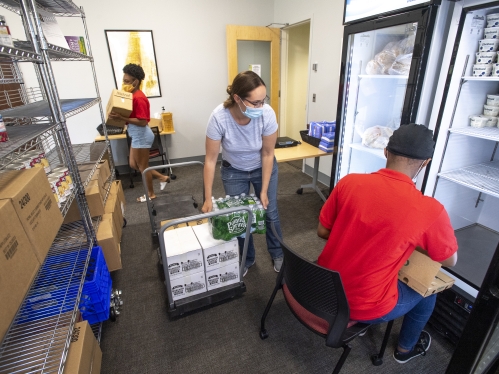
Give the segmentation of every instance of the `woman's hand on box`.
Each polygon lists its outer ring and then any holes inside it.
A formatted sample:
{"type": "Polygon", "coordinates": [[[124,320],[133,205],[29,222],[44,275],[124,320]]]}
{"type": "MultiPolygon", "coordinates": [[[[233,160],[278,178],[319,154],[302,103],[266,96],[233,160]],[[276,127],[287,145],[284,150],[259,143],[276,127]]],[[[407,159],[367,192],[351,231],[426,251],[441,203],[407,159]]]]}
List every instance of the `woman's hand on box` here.
{"type": "Polygon", "coordinates": [[[111,112],[109,115],[109,118],[115,120],[119,120],[123,121],[125,120],[120,114],[115,112],[111,112]]]}

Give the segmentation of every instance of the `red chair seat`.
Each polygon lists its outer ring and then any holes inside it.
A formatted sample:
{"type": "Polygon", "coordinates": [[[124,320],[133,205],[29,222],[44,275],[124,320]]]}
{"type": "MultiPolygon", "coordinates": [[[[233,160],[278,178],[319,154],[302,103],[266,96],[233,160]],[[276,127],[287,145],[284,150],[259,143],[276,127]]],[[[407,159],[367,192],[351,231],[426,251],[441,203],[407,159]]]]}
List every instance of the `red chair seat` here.
{"type": "Polygon", "coordinates": [[[160,154],[159,150],[155,149],[154,150],[150,150],[149,155],[150,158],[156,157],[160,155],[160,154]]]}
{"type": "MultiPolygon", "coordinates": [[[[297,302],[290,292],[286,284],[283,284],[283,293],[286,300],[289,306],[293,311],[298,318],[306,325],[310,328],[319,333],[326,335],[329,330],[329,325],[327,321],[310,312],[297,302]]],[[[350,320],[347,326],[347,328],[351,327],[358,322],[350,320]]]]}

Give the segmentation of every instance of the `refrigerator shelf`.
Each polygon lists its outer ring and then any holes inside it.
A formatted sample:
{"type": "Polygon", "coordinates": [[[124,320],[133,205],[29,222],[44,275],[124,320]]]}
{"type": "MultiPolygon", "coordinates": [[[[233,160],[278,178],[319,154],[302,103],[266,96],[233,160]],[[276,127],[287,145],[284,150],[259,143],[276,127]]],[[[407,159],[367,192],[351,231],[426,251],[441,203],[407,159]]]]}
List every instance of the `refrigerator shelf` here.
{"type": "Polygon", "coordinates": [[[361,144],[363,143],[351,143],[350,146],[353,149],[359,150],[365,152],[375,155],[375,156],[380,158],[385,159],[384,153],[383,149],[370,148],[363,145],[361,144]]]}
{"type": "Polygon", "coordinates": [[[438,174],[439,177],[453,182],[483,193],[499,198],[499,161],[483,163],[441,173],[438,174]]]}
{"type": "Polygon", "coordinates": [[[362,75],[358,75],[359,78],[379,79],[402,79],[407,80],[409,76],[405,75],[370,75],[364,74],[362,75]]]}
{"type": "Polygon", "coordinates": [[[496,141],[499,141],[499,128],[495,127],[475,128],[469,126],[464,128],[450,128],[449,131],[454,134],[459,134],[479,138],[496,141]]]}
{"type": "Polygon", "coordinates": [[[461,78],[463,82],[470,81],[482,81],[486,82],[499,81],[499,76],[497,77],[493,76],[495,77],[489,76],[491,77],[482,77],[468,76],[464,76],[461,78]]]}

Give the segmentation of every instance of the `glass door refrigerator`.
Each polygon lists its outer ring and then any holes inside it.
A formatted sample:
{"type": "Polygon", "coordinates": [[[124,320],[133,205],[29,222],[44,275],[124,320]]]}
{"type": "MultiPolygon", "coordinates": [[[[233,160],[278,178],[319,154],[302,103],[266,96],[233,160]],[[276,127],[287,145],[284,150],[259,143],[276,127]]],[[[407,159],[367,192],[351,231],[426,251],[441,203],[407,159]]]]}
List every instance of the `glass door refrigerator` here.
{"type": "Polygon", "coordinates": [[[384,167],[386,162],[383,151],[391,134],[403,123],[428,123],[430,110],[427,110],[435,98],[435,88],[445,45],[445,41],[453,3],[448,1],[439,2],[405,1],[382,1],[348,0],[345,6],[345,21],[340,79],[340,89],[336,117],[337,128],[335,142],[338,151],[333,154],[330,189],[342,178],[349,173],[370,173],[384,167]]]}
{"type": "Polygon", "coordinates": [[[499,46],[499,2],[471,1],[455,2],[436,95],[442,98],[440,105],[434,105],[429,125],[435,128],[436,147],[433,159],[426,173],[422,188],[425,195],[432,196],[441,202],[449,214],[458,242],[458,260],[455,267],[445,269],[456,281],[453,287],[437,296],[437,303],[430,323],[457,344],[456,348],[448,368],[447,373],[480,373],[495,372],[498,363],[499,341],[499,332],[496,328],[499,317],[499,139],[498,117],[499,113],[499,65],[497,61],[497,50],[499,46]]]}

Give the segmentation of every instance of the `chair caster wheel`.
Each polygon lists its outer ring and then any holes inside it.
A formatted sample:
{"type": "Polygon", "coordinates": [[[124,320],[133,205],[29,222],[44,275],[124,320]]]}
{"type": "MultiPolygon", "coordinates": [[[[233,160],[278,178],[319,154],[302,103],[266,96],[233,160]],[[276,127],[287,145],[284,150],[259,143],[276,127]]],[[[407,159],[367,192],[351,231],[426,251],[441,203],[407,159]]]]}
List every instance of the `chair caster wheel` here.
{"type": "Polygon", "coordinates": [[[383,364],[383,358],[378,357],[378,354],[374,354],[370,356],[372,363],[375,366],[379,366],[383,364]]]}
{"type": "Polygon", "coordinates": [[[126,218],[123,218],[123,224],[122,228],[125,228],[127,226],[127,222],[126,218]]]}
{"type": "Polygon", "coordinates": [[[261,330],[260,333],[260,337],[263,341],[264,340],[268,338],[268,335],[267,330],[263,329],[265,330],[261,330]]]}
{"type": "Polygon", "coordinates": [[[173,181],[174,180],[176,179],[176,175],[172,174],[171,173],[170,177],[173,181]]]}
{"type": "Polygon", "coordinates": [[[193,203],[194,208],[198,209],[196,208],[198,208],[198,203],[193,203]]]}
{"type": "Polygon", "coordinates": [[[110,315],[109,317],[112,322],[115,322],[116,320],[116,312],[113,306],[111,309],[110,307],[110,315]]]}
{"type": "Polygon", "coordinates": [[[300,189],[297,189],[296,193],[300,195],[304,194],[303,193],[303,188],[298,188],[300,189]]]}
{"type": "Polygon", "coordinates": [[[157,213],[155,209],[152,210],[152,215],[155,216],[157,215],[157,213]]]}

